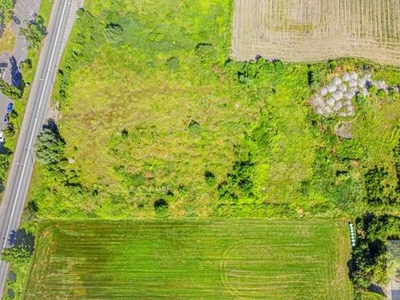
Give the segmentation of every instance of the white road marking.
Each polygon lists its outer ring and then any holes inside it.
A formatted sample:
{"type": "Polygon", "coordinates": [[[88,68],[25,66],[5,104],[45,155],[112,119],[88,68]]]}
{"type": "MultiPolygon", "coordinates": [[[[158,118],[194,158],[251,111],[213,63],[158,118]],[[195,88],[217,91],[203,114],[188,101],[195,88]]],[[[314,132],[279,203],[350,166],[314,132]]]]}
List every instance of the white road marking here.
{"type": "MultiPolygon", "coordinates": [[[[13,204],[13,206],[10,217],[10,221],[7,228],[6,233],[7,237],[9,233],[11,228],[11,222],[13,218],[15,211],[17,201],[21,188],[22,180],[24,176],[29,155],[27,155],[23,164],[23,167],[21,175],[19,181],[15,198],[13,204]]],[[[64,4],[60,19],[60,25],[56,33],[56,37],[54,43],[51,53],[49,66],[51,67],[54,56],[56,46],[61,28],[61,23],[63,19],[65,12],[67,1],[65,1],[64,4]]],[[[47,72],[44,84],[39,102],[38,108],[38,112],[39,111],[42,104],[45,90],[48,80],[49,74],[51,73],[47,72]]],[[[33,130],[29,142],[27,151],[31,148],[33,140],[35,136],[35,130],[33,130]]],[[[36,128],[38,119],[36,118],[34,123],[33,128],[36,128]]],[[[7,245],[7,241],[6,239],[3,243],[3,249],[7,245]]]]}

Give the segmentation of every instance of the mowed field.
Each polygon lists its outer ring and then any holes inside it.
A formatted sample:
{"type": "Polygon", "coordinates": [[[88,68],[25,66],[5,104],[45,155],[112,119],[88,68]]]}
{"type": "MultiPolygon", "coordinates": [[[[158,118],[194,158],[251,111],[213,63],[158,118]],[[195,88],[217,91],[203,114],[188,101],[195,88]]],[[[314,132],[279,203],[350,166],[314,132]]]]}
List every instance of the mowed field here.
{"type": "Polygon", "coordinates": [[[298,0],[235,0],[232,53],[237,60],[244,60],[253,59],[258,54],[269,59],[273,58],[291,62],[309,62],[340,57],[360,57],[374,60],[381,63],[400,65],[400,3],[396,0],[298,0]]]}
{"type": "Polygon", "coordinates": [[[347,263],[350,255],[350,250],[346,221],[320,220],[295,221],[285,220],[196,220],[185,221],[168,220],[138,221],[94,221],[62,222],[46,221],[41,223],[35,255],[24,299],[233,299],[351,299],[352,293],[348,277],[347,263]]]}

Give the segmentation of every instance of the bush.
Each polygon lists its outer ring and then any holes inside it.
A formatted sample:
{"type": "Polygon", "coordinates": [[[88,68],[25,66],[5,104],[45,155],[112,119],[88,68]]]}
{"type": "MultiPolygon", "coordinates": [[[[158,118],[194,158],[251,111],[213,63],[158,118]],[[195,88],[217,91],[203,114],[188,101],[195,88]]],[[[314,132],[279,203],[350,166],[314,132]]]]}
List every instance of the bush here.
{"type": "Polygon", "coordinates": [[[124,32],[122,26],[118,24],[110,23],[111,24],[107,24],[103,32],[105,38],[108,43],[115,43],[119,42],[123,40],[123,34],[124,32]]]}
{"type": "Polygon", "coordinates": [[[356,219],[356,225],[358,234],[356,244],[352,254],[353,268],[351,275],[352,280],[357,288],[360,290],[366,290],[370,285],[375,283],[382,284],[386,284],[387,268],[387,239],[398,239],[400,230],[400,218],[394,216],[386,215],[378,216],[372,213],[368,213],[356,219]]]}
{"type": "Polygon", "coordinates": [[[172,58],[167,59],[165,63],[166,66],[169,70],[174,71],[178,69],[179,69],[180,63],[179,58],[175,57],[170,57],[172,58]]]}
{"type": "Polygon", "coordinates": [[[212,185],[213,187],[216,183],[216,179],[215,175],[211,172],[209,171],[205,171],[204,175],[206,184],[211,187],[212,185]]]}
{"type": "Polygon", "coordinates": [[[156,215],[160,217],[164,217],[166,216],[168,212],[168,208],[169,206],[167,200],[166,200],[162,198],[155,200],[153,205],[156,215]]]}
{"type": "Polygon", "coordinates": [[[43,17],[39,16],[34,19],[36,20],[31,21],[27,24],[26,28],[20,28],[20,34],[25,36],[28,43],[28,47],[31,48],[38,50],[44,39],[47,33],[46,27],[44,25],[44,21],[43,17]]]}
{"type": "Polygon", "coordinates": [[[254,163],[250,160],[250,156],[249,154],[247,160],[236,161],[233,166],[233,169],[231,173],[227,174],[227,179],[219,184],[217,187],[220,199],[230,200],[234,203],[236,203],[238,199],[243,199],[254,198],[252,177],[254,170],[254,163]]]}
{"type": "Polygon", "coordinates": [[[13,86],[6,82],[2,79],[0,77],[0,91],[6,96],[16,101],[22,98],[22,91],[16,87],[13,86]]]}
{"type": "Polygon", "coordinates": [[[9,22],[13,13],[12,9],[13,9],[15,2],[15,0],[1,0],[0,3],[0,21],[1,25],[4,25],[9,22]]]}
{"type": "Polygon", "coordinates": [[[200,43],[196,45],[195,50],[195,54],[199,57],[201,62],[204,63],[209,63],[214,61],[215,60],[215,56],[216,54],[214,46],[210,43],[200,43]]]}
{"type": "Polygon", "coordinates": [[[366,192],[366,196],[365,200],[370,204],[375,205],[381,205],[390,204],[394,202],[394,191],[388,183],[388,179],[389,173],[386,168],[382,167],[375,166],[374,168],[368,170],[364,176],[364,183],[366,192]]]}
{"type": "Polygon", "coordinates": [[[35,146],[36,152],[36,159],[41,163],[47,165],[57,164],[58,163],[65,159],[64,155],[64,151],[65,143],[59,135],[57,130],[46,127],[39,133],[37,138],[35,146]]]}

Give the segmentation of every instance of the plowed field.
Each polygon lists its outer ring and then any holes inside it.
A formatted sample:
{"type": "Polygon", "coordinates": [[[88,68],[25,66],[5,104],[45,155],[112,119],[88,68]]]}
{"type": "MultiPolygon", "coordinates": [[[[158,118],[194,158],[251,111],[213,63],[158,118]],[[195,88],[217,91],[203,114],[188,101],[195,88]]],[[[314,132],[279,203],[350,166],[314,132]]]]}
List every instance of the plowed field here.
{"type": "Polygon", "coordinates": [[[235,7],[233,29],[232,56],[238,60],[244,60],[253,59],[257,55],[272,59],[279,59],[291,62],[306,62],[341,57],[357,57],[371,59],[380,63],[400,65],[400,2],[396,0],[259,0],[235,0],[235,7]]]}

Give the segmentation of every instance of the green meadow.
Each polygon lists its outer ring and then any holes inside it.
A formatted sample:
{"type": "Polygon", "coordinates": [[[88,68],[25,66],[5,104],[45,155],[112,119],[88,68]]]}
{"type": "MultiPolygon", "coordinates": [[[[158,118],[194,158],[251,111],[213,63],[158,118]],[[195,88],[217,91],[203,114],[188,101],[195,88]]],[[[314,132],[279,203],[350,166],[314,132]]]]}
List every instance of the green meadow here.
{"type": "Polygon", "coordinates": [[[346,222],[331,220],[298,221],[278,220],[205,220],[194,219],[176,221],[75,221],[43,221],[40,225],[37,247],[24,299],[222,299],[351,299],[352,291],[347,274],[347,262],[350,256],[346,222]]]}

